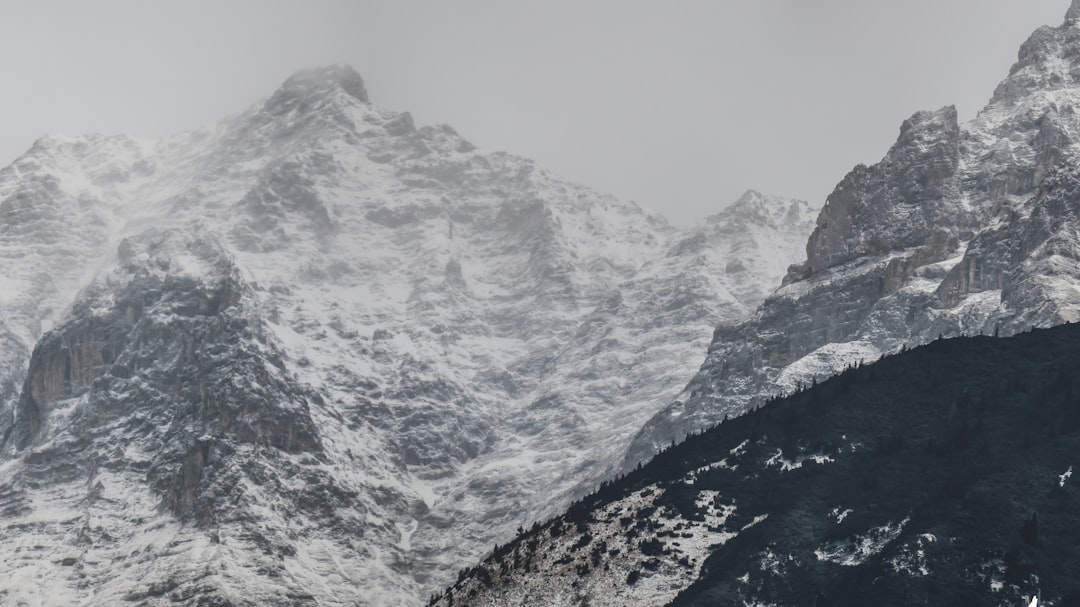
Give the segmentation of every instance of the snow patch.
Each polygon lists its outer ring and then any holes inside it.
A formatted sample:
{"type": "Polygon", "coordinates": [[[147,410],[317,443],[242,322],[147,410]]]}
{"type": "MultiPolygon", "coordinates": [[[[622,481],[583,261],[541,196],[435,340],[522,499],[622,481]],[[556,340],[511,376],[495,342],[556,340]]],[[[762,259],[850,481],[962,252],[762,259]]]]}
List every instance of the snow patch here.
{"type": "Polygon", "coordinates": [[[821,465],[835,462],[835,459],[830,456],[822,454],[817,454],[801,455],[792,460],[785,458],[781,449],[777,449],[777,453],[773,455],[763,463],[767,467],[780,467],[780,472],[787,472],[801,468],[805,462],[812,461],[817,464],[821,465]]]}
{"type": "Polygon", "coordinates": [[[900,549],[899,554],[888,561],[893,570],[913,576],[925,577],[930,574],[927,563],[925,550],[928,545],[937,541],[936,535],[927,533],[920,535],[900,549]]]}
{"type": "MultiPolygon", "coordinates": [[[[583,600],[596,607],[621,607],[625,605],[659,605],[667,603],[696,578],[706,558],[712,550],[735,537],[739,532],[764,520],[761,515],[739,530],[726,529],[726,522],[737,511],[734,503],[724,503],[717,491],[700,491],[694,503],[704,514],[701,520],[682,518],[677,511],[656,504],[665,489],[651,485],[599,509],[583,531],[567,523],[557,535],[542,529],[536,539],[540,544],[530,549],[529,575],[519,575],[521,571],[512,571],[505,577],[497,577],[492,588],[498,595],[498,604],[525,604],[548,605],[579,604],[583,600]],[[595,567],[590,556],[594,550],[598,556],[605,554],[603,567],[595,567]],[[643,520],[642,514],[656,508],[661,509],[643,520]]],[[[486,601],[486,586],[471,578],[466,582],[469,586],[455,588],[454,595],[460,597],[472,587],[481,592],[469,600],[477,605],[486,601]]]]}
{"type": "Polygon", "coordinates": [[[784,394],[789,394],[809,387],[815,379],[820,380],[831,377],[851,365],[878,360],[883,352],[880,348],[867,341],[851,341],[825,345],[785,367],[778,376],[776,384],[784,394]]]}
{"type": "Polygon", "coordinates": [[[179,254],[171,257],[171,270],[178,275],[189,277],[200,277],[208,273],[208,267],[199,259],[196,256],[188,254],[179,254]]]}
{"type": "Polygon", "coordinates": [[[394,523],[400,534],[400,538],[397,546],[404,551],[408,551],[411,550],[411,538],[416,531],[420,522],[414,519],[407,524],[397,522],[399,523],[394,523]]]}
{"type": "Polygon", "coordinates": [[[837,524],[841,523],[846,517],[853,513],[853,510],[849,508],[842,511],[840,507],[836,507],[831,511],[829,516],[836,519],[835,521],[837,524]]]}
{"type": "Polygon", "coordinates": [[[857,566],[873,555],[877,554],[887,545],[898,537],[910,519],[906,518],[898,523],[891,523],[871,529],[866,533],[845,541],[831,544],[815,550],[815,555],[819,560],[830,562],[844,566],[857,566]]]}

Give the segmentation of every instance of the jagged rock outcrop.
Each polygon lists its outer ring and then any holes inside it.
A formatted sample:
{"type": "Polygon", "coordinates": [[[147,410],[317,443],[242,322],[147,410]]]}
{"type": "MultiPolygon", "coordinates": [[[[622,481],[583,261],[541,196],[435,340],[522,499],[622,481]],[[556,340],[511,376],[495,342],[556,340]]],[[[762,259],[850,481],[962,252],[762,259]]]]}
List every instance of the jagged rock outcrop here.
{"type": "Polygon", "coordinates": [[[416,126],[410,116],[372,106],[360,77],[347,66],[299,72],[265,101],[212,129],[153,141],[101,136],[44,138],[0,175],[0,538],[0,577],[12,580],[0,602],[39,601],[205,605],[413,605],[521,524],[552,514],[607,474],[639,427],[693,377],[716,323],[746,317],[798,257],[816,212],[805,203],[749,193],[734,206],[687,230],[674,229],[656,214],[555,178],[526,159],[477,149],[448,126],[416,126]]]}
{"type": "Polygon", "coordinates": [[[955,108],[950,106],[934,112],[919,112],[903,123],[898,140],[882,161],[872,167],[858,166],[844,178],[827,200],[817,221],[817,225],[806,246],[807,263],[795,273],[800,278],[862,257],[882,255],[897,249],[919,246],[929,240],[932,233],[944,226],[970,230],[971,226],[963,225],[970,219],[952,202],[959,193],[956,173],[960,159],[960,131],[955,108]]]}
{"type": "Polygon", "coordinates": [[[768,297],[749,322],[720,324],[701,370],[679,398],[644,427],[625,457],[624,466],[631,466],[677,438],[753,408],[774,394],[785,393],[852,364],[943,336],[983,333],[1001,335],[1078,320],[1080,274],[1074,260],[1078,240],[1073,218],[1080,203],[1075,190],[1080,133],[1080,47],[1080,32],[1074,3],[1063,26],[1039,28],[1021,48],[1019,58],[986,107],[970,122],[958,126],[954,108],[918,113],[903,124],[899,138],[882,161],[870,167],[857,166],[830,195],[807,244],[807,263],[792,267],[781,288],[768,297]]]}

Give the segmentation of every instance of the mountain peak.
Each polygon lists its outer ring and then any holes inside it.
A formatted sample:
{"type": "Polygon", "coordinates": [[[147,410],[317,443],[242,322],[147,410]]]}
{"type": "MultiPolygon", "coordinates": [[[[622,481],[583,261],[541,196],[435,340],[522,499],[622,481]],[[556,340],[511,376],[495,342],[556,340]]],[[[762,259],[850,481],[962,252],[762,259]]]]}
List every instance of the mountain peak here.
{"type": "Polygon", "coordinates": [[[369,103],[369,98],[361,76],[355,69],[348,65],[332,65],[301,70],[295,73],[284,82],[281,89],[316,91],[337,88],[345,92],[362,102],[369,103]]]}
{"type": "Polygon", "coordinates": [[[749,189],[739,197],[731,206],[734,207],[756,205],[764,202],[765,196],[760,192],[754,189],[749,189]]]}
{"type": "Polygon", "coordinates": [[[1080,0],[1073,0],[1065,16],[1064,24],[1058,27],[1044,26],[1036,29],[1020,47],[1017,58],[1005,80],[1001,82],[995,91],[991,103],[1013,103],[1036,93],[1075,88],[1080,82],[1072,68],[1080,61],[1080,43],[1073,30],[1080,21],[1080,0]]]}
{"type": "Polygon", "coordinates": [[[766,208],[777,208],[782,206],[786,209],[790,200],[785,198],[764,194],[757,190],[749,189],[727,208],[732,212],[752,212],[766,208]]]}
{"type": "Polygon", "coordinates": [[[289,111],[298,106],[302,100],[324,99],[335,94],[342,94],[365,104],[370,103],[361,75],[348,65],[333,65],[302,70],[290,75],[266,103],[266,107],[274,112],[289,111]]]}
{"type": "Polygon", "coordinates": [[[1065,17],[1065,24],[1071,24],[1080,21],[1080,0],[1072,0],[1072,1],[1065,17]]]}
{"type": "Polygon", "coordinates": [[[784,225],[794,226],[816,217],[817,209],[812,208],[806,201],[765,194],[750,188],[734,202],[720,212],[705,219],[705,223],[711,225],[744,225],[748,223],[776,227],[784,225]]]}

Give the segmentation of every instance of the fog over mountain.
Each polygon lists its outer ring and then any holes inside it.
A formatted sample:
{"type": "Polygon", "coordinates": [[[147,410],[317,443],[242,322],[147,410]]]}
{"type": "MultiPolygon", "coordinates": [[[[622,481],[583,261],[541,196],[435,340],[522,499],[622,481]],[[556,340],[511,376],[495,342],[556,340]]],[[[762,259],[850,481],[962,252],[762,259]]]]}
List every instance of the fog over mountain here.
{"type": "Polygon", "coordinates": [[[121,0],[105,3],[56,2],[10,5],[0,21],[0,52],[9,86],[0,102],[0,115],[19,117],[0,124],[0,166],[16,159],[43,133],[101,133],[153,138],[209,126],[265,95],[297,69],[346,62],[363,74],[379,106],[411,111],[419,124],[451,123],[480,147],[525,155],[568,179],[664,213],[674,224],[686,227],[755,188],[820,204],[850,166],[878,157],[912,109],[955,104],[963,121],[983,106],[1018,44],[1037,26],[1060,19],[1061,0],[913,0],[902,3],[870,3],[844,0],[737,2],[686,1],[675,6],[614,0],[497,2],[490,0],[388,2],[364,0],[189,2],[171,5],[121,0]]]}

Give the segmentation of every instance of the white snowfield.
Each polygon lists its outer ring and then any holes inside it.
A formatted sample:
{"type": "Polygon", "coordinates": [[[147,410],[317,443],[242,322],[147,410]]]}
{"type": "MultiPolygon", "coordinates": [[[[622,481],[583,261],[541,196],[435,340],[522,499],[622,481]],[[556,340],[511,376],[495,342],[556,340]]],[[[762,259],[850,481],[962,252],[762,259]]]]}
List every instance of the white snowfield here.
{"type": "MultiPolygon", "coordinates": [[[[0,580],[0,604],[99,605],[213,595],[240,604],[270,604],[275,596],[327,605],[411,605],[453,580],[453,573],[512,536],[516,527],[553,514],[607,475],[641,425],[674,397],[699,368],[716,323],[746,319],[792,263],[801,261],[816,211],[807,204],[749,192],[733,206],[687,230],[674,229],[659,215],[557,178],[520,157],[477,149],[447,126],[416,127],[409,115],[375,108],[352,69],[336,67],[298,73],[267,100],[211,129],[153,141],[116,136],[46,137],[0,174],[0,433],[12,426],[34,346],[51,328],[63,328],[80,300],[85,321],[115,305],[109,289],[131,279],[123,264],[155,268],[161,279],[211,284],[222,270],[213,257],[180,243],[215,243],[243,283],[241,305],[268,334],[243,347],[286,362],[271,373],[322,397],[308,403],[326,459],[279,454],[268,467],[286,490],[301,492],[309,481],[285,472],[292,465],[329,480],[353,501],[329,515],[365,530],[356,536],[333,536],[307,511],[289,511],[271,484],[243,486],[249,523],[220,525],[177,520],[140,471],[153,445],[125,444],[107,427],[99,435],[113,447],[89,476],[36,482],[34,462],[54,450],[74,449],[67,425],[89,406],[84,395],[58,402],[49,409],[42,431],[26,448],[0,442],[0,580]],[[118,249],[151,233],[180,234],[167,245],[123,259],[118,249]],[[252,531],[292,544],[283,555],[255,555],[252,531]]],[[[259,452],[237,443],[238,454],[259,462],[259,452]]]]}

